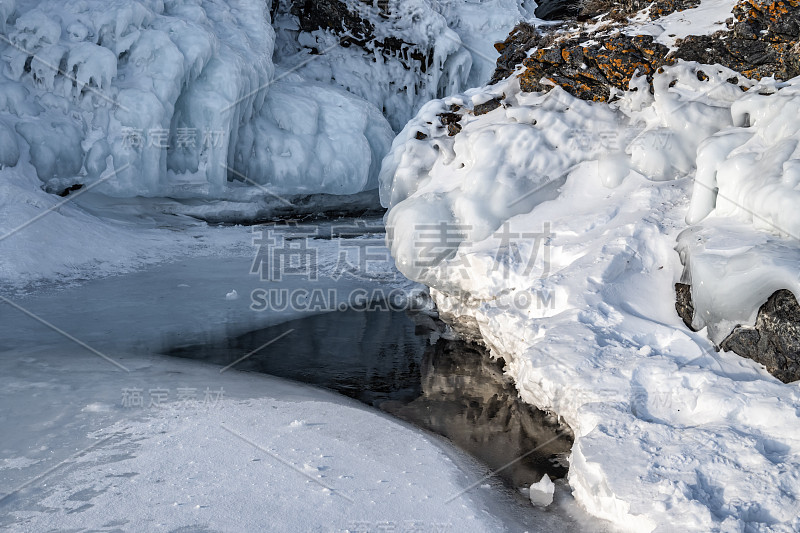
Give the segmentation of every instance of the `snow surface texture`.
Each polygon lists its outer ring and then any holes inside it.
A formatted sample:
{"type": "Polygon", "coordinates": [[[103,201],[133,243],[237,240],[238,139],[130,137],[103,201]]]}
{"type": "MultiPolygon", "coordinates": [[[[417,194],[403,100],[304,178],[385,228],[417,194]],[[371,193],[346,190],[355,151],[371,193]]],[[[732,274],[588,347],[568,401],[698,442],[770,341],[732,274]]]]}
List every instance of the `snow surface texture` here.
{"type": "Polygon", "coordinates": [[[439,311],[461,326],[477,330],[496,356],[502,356],[524,400],[561,415],[576,433],[568,478],[577,499],[592,513],[633,531],[800,531],[800,389],[779,383],[759,365],[730,353],[716,353],[704,332],[690,332],[675,314],[673,285],[685,274],[675,248],[676,238],[691,281],[698,319],[713,332],[754,313],[774,288],[797,289],[798,244],[792,200],[797,193],[797,80],[787,84],[738,82],[751,89],[745,92],[729,80],[734,72],[713,66],[680,63],[655,76],[653,95],[640,78],[616,105],[577,100],[556,87],[546,94],[520,93],[516,79],[427,104],[396,139],[381,171],[381,194],[388,211],[389,243],[401,272],[430,286],[439,311]],[[462,131],[451,137],[438,116],[460,105],[462,131]],[[497,97],[503,105],[486,114],[475,117],[472,107],[497,97]]]}
{"type": "Polygon", "coordinates": [[[272,194],[317,193],[350,194],[376,187],[377,168],[390,143],[392,131],[376,107],[335,87],[320,85],[276,71],[271,59],[275,37],[268,14],[268,2],[253,0],[201,2],[190,0],[96,1],[2,1],[0,12],[5,29],[0,36],[0,141],[0,168],[13,167],[17,162],[30,160],[39,179],[55,192],[79,182],[113,196],[218,197],[224,193],[230,179],[267,187],[272,194]]]}
{"type": "Polygon", "coordinates": [[[281,65],[298,72],[309,79],[336,84],[374,104],[381,110],[398,132],[425,102],[487,83],[494,70],[497,53],[492,46],[506,37],[507,33],[520,19],[532,16],[535,3],[517,0],[493,0],[477,2],[462,0],[392,0],[374,5],[358,0],[344,0],[349,11],[374,24],[374,38],[364,46],[340,44],[341,35],[329,30],[301,31],[297,17],[291,13],[291,2],[280,2],[274,25],[277,33],[276,57],[281,65]],[[390,41],[403,43],[403,52],[389,50],[381,44],[390,41]],[[426,57],[420,62],[410,57],[416,51],[426,57]]]}
{"type": "MultiPolygon", "coordinates": [[[[703,0],[698,6],[674,12],[651,21],[649,10],[643,11],[631,18],[622,31],[630,35],[652,35],[656,41],[676,50],[676,41],[691,35],[711,35],[716,32],[727,28],[725,20],[732,16],[732,10],[739,0],[703,0]]],[[[607,21],[600,21],[584,30],[590,34],[606,25],[607,21]]]]}

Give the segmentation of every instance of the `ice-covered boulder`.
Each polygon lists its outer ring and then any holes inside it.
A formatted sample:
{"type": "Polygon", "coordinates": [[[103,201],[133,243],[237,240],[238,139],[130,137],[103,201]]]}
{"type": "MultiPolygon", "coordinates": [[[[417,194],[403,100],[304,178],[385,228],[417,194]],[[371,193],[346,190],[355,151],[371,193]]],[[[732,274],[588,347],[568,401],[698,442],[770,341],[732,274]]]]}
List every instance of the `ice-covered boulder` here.
{"type": "Polygon", "coordinates": [[[17,135],[14,129],[9,126],[5,121],[0,120],[0,170],[4,167],[12,167],[16,165],[20,157],[17,135]]]}
{"type": "Polygon", "coordinates": [[[37,172],[38,177],[45,182],[53,178],[71,177],[77,175],[81,168],[83,157],[81,142],[82,133],[75,124],[68,121],[53,121],[45,124],[40,121],[26,121],[17,123],[16,130],[28,145],[31,161],[37,172]]]}
{"type": "Polygon", "coordinates": [[[800,307],[794,294],[790,290],[782,289],[775,292],[759,310],[754,326],[738,326],[721,343],[722,348],[755,360],[764,365],[770,373],[787,383],[800,380],[800,307]]]}

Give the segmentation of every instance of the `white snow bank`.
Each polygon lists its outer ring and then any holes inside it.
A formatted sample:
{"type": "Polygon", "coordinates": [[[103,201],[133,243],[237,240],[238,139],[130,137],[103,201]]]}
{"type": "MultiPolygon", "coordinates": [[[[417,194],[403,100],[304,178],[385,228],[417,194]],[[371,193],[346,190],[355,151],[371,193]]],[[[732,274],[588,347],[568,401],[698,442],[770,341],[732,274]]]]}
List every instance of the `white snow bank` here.
{"type": "Polygon", "coordinates": [[[800,296],[800,274],[796,271],[800,239],[800,155],[800,78],[783,83],[766,80],[735,101],[731,108],[734,126],[704,140],[698,151],[696,177],[686,221],[693,225],[702,222],[701,226],[686,231],[679,239],[679,249],[686,267],[684,281],[692,284],[692,296],[696,311],[693,325],[698,328],[708,326],[711,338],[718,344],[738,324],[754,324],[757,309],[776,290],[785,288],[800,296]]]}
{"type": "Polygon", "coordinates": [[[685,265],[685,270],[682,281],[691,285],[692,301],[695,308],[693,327],[699,329],[706,327],[709,336],[718,346],[737,325],[755,325],[758,308],[778,289],[789,289],[800,298],[800,273],[797,268],[800,255],[800,244],[797,240],[783,238],[754,228],[750,225],[729,218],[712,217],[699,225],[689,228],[679,235],[677,248],[685,265]]]}
{"type": "MultiPolygon", "coordinates": [[[[10,21],[0,43],[2,70],[0,77],[0,135],[6,138],[13,127],[19,135],[17,144],[24,160],[30,160],[49,190],[60,190],[75,183],[98,184],[98,190],[113,196],[146,196],[219,197],[232,179],[267,186],[273,194],[308,193],[352,194],[374,186],[376,173],[392,134],[389,124],[372,105],[335,88],[303,83],[297,76],[277,82],[272,57],[275,36],[268,13],[268,4],[260,0],[233,0],[221,2],[169,1],[46,1],[3,4],[3,21],[10,21]],[[349,138],[347,145],[332,139],[349,138]]],[[[13,143],[3,143],[0,165],[10,167],[16,158],[13,143]]]]}
{"type": "MultiPolygon", "coordinates": [[[[639,79],[616,105],[578,101],[557,88],[546,94],[523,94],[514,80],[427,104],[396,139],[380,174],[382,201],[388,208],[389,243],[401,272],[430,286],[440,311],[462,326],[477,328],[495,356],[503,356],[524,400],[561,415],[576,433],[568,479],[577,499],[592,513],[633,531],[794,531],[800,528],[800,419],[800,390],[780,383],[755,362],[716,351],[703,333],[690,332],[675,314],[673,286],[684,270],[673,247],[685,223],[694,174],[700,175],[723,150],[705,150],[722,137],[783,146],[756,156],[757,145],[737,165],[759,160],[749,171],[766,190],[792,172],[792,129],[788,125],[759,130],[758,117],[773,118],[768,97],[751,96],[771,86],[769,81],[755,87],[740,76],[738,85],[727,81],[736,74],[720,67],[681,63],[655,76],[653,95],[639,79]],[[460,132],[450,137],[437,114],[454,110],[462,115],[460,132]],[[500,96],[502,106],[480,117],[471,112],[473,105],[500,96]],[[757,115],[747,129],[742,118],[744,112],[757,115]]],[[[764,235],[737,249],[724,234],[743,222],[710,220],[684,234],[681,251],[691,266],[693,286],[710,289],[697,303],[712,308],[708,323],[750,317],[774,287],[796,279],[797,246],[778,235],[764,235]],[[719,265],[728,265],[728,278],[716,278],[719,265]]],[[[765,217],[789,217],[787,211],[769,211],[754,192],[747,205],[765,217]]],[[[746,180],[735,181],[731,170],[732,196],[746,180]]],[[[789,125],[796,116],[784,114],[789,125]]]]}

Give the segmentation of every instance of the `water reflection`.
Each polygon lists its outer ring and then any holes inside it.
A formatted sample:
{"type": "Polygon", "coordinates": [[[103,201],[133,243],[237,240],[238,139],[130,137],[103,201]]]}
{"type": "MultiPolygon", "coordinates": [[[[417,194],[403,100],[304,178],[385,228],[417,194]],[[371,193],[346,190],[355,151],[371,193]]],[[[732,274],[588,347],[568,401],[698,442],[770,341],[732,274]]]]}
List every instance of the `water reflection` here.
{"type": "Polygon", "coordinates": [[[260,372],[328,388],[382,409],[404,420],[445,437],[495,470],[520,457],[498,474],[513,487],[526,487],[546,473],[553,477],[563,477],[567,471],[565,459],[573,443],[568,430],[549,415],[520,401],[513,383],[502,374],[503,362],[491,360],[482,348],[465,342],[440,339],[434,343],[428,341],[438,328],[431,318],[421,314],[398,312],[361,312],[350,310],[307,317],[211,343],[177,347],[169,351],[169,355],[201,360],[224,366],[241,359],[233,368],[238,370],[260,372]]]}
{"type": "Polygon", "coordinates": [[[564,477],[567,472],[566,458],[572,446],[571,433],[552,416],[521,401],[512,381],[503,375],[503,360],[492,361],[482,347],[458,341],[440,340],[427,348],[421,366],[422,389],[419,397],[404,405],[399,402],[385,402],[381,407],[398,417],[446,437],[462,449],[478,458],[494,470],[502,467],[517,458],[522,458],[502,470],[498,475],[515,487],[526,487],[546,473],[553,477],[564,477]]]}

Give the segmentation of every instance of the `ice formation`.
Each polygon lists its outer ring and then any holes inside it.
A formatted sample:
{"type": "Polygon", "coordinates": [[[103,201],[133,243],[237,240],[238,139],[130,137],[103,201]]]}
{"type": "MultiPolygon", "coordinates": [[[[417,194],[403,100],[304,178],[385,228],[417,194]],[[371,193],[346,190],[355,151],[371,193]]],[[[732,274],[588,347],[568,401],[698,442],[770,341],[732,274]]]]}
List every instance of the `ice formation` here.
{"type": "Polygon", "coordinates": [[[293,3],[284,0],[278,4],[275,25],[277,34],[276,57],[279,63],[300,73],[305,77],[327,84],[333,83],[374,104],[380,109],[398,132],[425,102],[488,82],[498,53],[492,48],[520,19],[532,12],[533,3],[516,0],[494,0],[476,3],[463,0],[392,0],[374,5],[356,0],[345,0],[342,7],[362,21],[353,23],[365,27],[369,35],[355,34],[353,28],[343,35],[340,27],[304,31],[296,13],[292,11],[293,3]],[[342,35],[351,37],[344,42],[342,35]]]}
{"type": "Polygon", "coordinates": [[[0,40],[3,58],[0,79],[0,136],[3,140],[0,167],[13,167],[21,156],[30,160],[48,190],[60,191],[73,184],[97,185],[97,190],[115,196],[220,197],[231,180],[266,187],[271,194],[318,193],[349,194],[375,187],[378,167],[393,134],[378,108],[337,88],[317,85],[275,70],[272,59],[275,35],[270,22],[267,2],[252,0],[200,2],[190,0],[105,2],[77,0],[62,2],[46,0],[0,3],[0,16],[5,29],[0,40]]]}
{"type": "Polygon", "coordinates": [[[716,340],[737,323],[746,323],[774,289],[789,288],[798,293],[796,215],[791,203],[797,192],[797,80],[780,84],[768,79],[756,84],[725,68],[681,62],[654,76],[653,93],[641,78],[613,105],[576,100],[557,87],[546,93],[522,93],[515,78],[427,104],[396,138],[381,172],[381,194],[388,211],[389,243],[401,272],[430,286],[439,310],[458,328],[480,336],[507,367],[525,401],[560,414],[576,433],[568,478],[575,496],[589,511],[632,531],[794,531],[800,528],[798,467],[800,454],[800,394],[795,386],[782,385],[755,362],[714,350],[705,333],[687,330],[675,313],[673,283],[690,278],[697,322],[716,340]],[[475,106],[492,100],[497,104],[490,112],[475,113],[475,106]]]}

